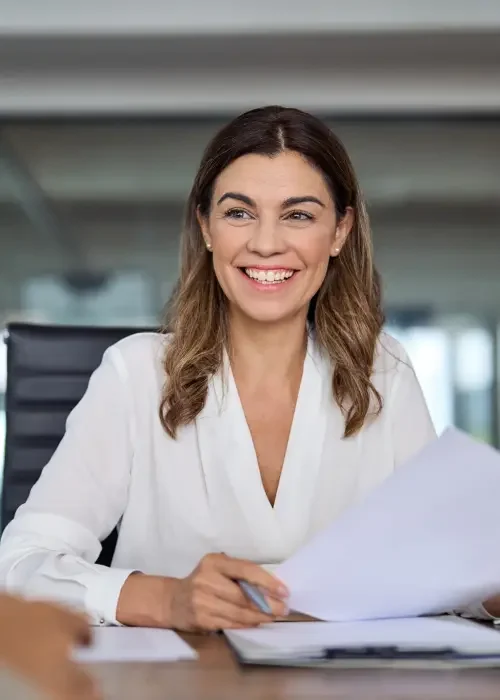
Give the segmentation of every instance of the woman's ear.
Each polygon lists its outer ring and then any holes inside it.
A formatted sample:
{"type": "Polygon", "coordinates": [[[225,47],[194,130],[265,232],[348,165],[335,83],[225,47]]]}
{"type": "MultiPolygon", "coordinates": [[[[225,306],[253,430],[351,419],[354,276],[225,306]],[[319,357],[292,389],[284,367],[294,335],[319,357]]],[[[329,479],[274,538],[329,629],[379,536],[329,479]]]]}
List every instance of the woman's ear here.
{"type": "Polygon", "coordinates": [[[347,207],[343,216],[338,222],[335,230],[335,234],[333,238],[330,255],[331,257],[335,257],[339,255],[352,228],[354,223],[354,211],[352,207],[347,207]]]}
{"type": "Polygon", "coordinates": [[[212,242],[209,230],[208,221],[208,217],[204,216],[201,212],[198,206],[196,213],[198,223],[200,227],[207,250],[212,251],[212,242]]]}

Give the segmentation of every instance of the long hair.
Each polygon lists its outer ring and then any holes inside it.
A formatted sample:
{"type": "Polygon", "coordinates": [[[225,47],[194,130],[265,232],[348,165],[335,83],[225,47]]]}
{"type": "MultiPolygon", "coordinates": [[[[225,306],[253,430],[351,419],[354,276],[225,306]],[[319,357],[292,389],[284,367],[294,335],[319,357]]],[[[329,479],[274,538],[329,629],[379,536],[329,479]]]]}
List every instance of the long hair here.
{"type": "Polygon", "coordinates": [[[374,266],[370,227],[364,202],[352,164],[343,145],[325,124],[312,115],[295,109],[269,106],[244,113],[227,125],[213,138],[204,153],[188,199],[184,230],[182,234],[180,276],[168,308],[165,328],[173,333],[165,352],[164,363],[166,378],[160,409],[160,419],[167,433],[175,438],[180,427],[194,421],[204,407],[210,378],[220,369],[228,339],[228,311],[226,298],[216,278],[210,254],[206,248],[197,216],[198,210],[203,217],[209,214],[214,184],[219,174],[236,159],[249,153],[275,156],[286,150],[297,152],[321,172],[331,192],[338,217],[342,217],[350,206],[354,214],[353,227],[339,255],[330,260],[324,281],[310,304],[308,318],[317,342],[333,363],[332,392],[345,417],[345,437],[355,435],[362,427],[368,414],[378,414],[382,408],[382,400],[371,380],[377,341],[383,323],[379,277],[374,266]]]}

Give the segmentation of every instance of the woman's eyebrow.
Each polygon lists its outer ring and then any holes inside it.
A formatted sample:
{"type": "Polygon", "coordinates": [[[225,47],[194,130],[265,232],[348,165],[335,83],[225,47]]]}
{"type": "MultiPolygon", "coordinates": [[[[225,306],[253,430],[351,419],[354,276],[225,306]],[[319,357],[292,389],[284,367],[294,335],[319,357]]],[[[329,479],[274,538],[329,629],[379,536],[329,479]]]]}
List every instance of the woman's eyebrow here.
{"type": "Polygon", "coordinates": [[[227,199],[234,199],[242,202],[246,204],[251,207],[255,207],[256,205],[255,201],[251,198],[241,193],[235,192],[225,192],[220,198],[217,202],[217,206],[227,199]]]}
{"type": "Polygon", "coordinates": [[[324,208],[326,206],[321,200],[314,196],[310,195],[304,195],[306,196],[291,197],[284,200],[282,204],[282,208],[287,208],[291,206],[294,206],[305,203],[315,203],[319,205],[324,208]]]}

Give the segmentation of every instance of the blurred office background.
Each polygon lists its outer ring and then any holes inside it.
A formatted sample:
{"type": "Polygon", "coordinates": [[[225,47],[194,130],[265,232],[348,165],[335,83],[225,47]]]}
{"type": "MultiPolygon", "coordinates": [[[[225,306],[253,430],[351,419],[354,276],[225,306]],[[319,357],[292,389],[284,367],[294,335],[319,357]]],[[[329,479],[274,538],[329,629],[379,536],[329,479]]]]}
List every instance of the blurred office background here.
{"type": "MultiPolygon", "coordinates": [[[[218,127],[242,109],[277,102],[307,109],[325,118],[344,141],[354,160],[371,212],[378,265],[383,275],[388,328],[403,342],[413,360],[439,431],[452,423],[497,446],[500,440],[500,2],[485,0],[342,2],[335,0],[233,2],[193,0],[173,4],[159,0],[71,3],[61,0],[5,0],[0,9],[0,328],[13,319],[54,323],[156,325],[176,278],[183,205],[203,147],[218,127]]],[[[2,446],[2,404],[6,378],[4,346],[0,343],[0,462],[2,446]]]]}

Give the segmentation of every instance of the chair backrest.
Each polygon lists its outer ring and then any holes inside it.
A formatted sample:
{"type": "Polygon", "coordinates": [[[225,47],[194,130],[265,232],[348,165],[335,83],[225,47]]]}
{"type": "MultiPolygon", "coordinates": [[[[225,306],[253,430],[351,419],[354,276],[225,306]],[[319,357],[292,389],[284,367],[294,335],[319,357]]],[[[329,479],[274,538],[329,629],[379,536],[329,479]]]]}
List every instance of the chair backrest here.
{"type": "MultiPolygon", "coordinates": [[[[26,501],[30,491],[64,435],[66,418],[85,393],[91,375],[98,366],[106,349],[123,338],[144,329],[134,328],[55,326],[14,323],[7,326],[6,334],[7,352],[6,431],[5,457],[1,503],[1,530],[11,521],[18,507],[26,501]]],[[[99,563],[110,565],[116,543],[116,531],[104,543],[99,563]]]]}

